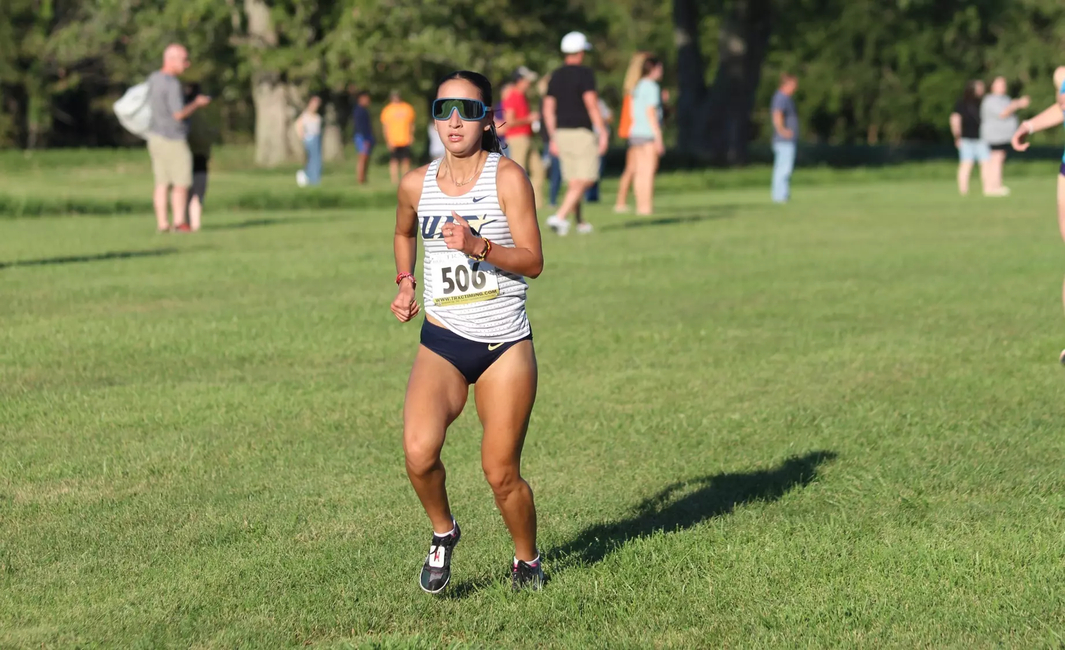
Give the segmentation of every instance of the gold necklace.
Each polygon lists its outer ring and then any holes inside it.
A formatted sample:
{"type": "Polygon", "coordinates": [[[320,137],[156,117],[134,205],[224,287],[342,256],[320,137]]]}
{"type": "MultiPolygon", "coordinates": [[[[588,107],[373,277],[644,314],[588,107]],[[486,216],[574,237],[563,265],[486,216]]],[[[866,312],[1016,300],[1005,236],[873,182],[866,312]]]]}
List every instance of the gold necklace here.
{"type": "Polygon", "coordinates": [[[476,169],[474,173],[469,179],[460,182],[454,177],[453,170],[449,161],[448,164],[448,173],[456,187],[462,187],[468,184],[477,178],[483,166],[484,161],[482,161],[481,165],[476,169]]]}

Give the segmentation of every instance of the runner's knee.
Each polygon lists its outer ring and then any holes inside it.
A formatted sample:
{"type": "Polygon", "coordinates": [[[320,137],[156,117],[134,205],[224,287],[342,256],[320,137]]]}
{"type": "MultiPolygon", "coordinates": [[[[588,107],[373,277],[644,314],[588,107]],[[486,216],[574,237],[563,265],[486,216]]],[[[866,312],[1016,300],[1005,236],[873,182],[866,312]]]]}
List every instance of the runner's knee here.
{"type": "Polygon", "coordinates": [[[520,473],[516,465],[497,465],[483,462],[482,467],[486,479],[496,497],[506,499],[521,483],[520,473]]]}

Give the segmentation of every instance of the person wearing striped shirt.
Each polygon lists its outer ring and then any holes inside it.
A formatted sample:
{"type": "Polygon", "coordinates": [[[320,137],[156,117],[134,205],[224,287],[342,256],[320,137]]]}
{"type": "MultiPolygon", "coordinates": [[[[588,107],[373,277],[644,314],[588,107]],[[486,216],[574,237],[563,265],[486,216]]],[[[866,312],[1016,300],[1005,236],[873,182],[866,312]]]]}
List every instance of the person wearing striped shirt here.
{"type": "Polygon", "coordinates": [[[484,75],[463,70],[447,76],[439,85],[432,113],[445,148],[444,156],[403,176],[399,189],[394,242],[398,292],[390,308],[400,322],[409,322],[421,311],[416,299],[415,258],[418,233],[423,239],[423,300],[426,316],[422,324],[421,341],[409,379],[404,408],[404,450],[408,476],[434,528],[430,548],[421,570],[420,587],[428,593],[441,593],[450,581],[452,555],[461,535],[445,489],[445,471],[440,455],[448,426],[460,415],[467,401],[470,384],[475,386],[476,407],[483,427],[481,464],[516,550],[510,567],[513,589],[539,589],[543,583],[543,572],[536,544],[536,513],[531,489],[520,473],[521,453],[537,388],[537,367],[530,325],[525,311],[526,279],[538,277],[544,266],[532,186],[520,165],[502,156],[491,112],[493,87],[484,75]]]}

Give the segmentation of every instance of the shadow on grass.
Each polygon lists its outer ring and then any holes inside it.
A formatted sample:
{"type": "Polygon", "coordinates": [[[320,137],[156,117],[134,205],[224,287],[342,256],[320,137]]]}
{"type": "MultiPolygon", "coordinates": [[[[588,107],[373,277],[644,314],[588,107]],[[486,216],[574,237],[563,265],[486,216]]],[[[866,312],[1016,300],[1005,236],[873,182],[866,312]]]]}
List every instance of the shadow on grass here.
{"type": "Polygon", "coordinates": [[[22,260],[10,262],[0,262],[0,270],[7,268],[18,267],[59,265],[147,257],[160,257],[175,254],[180,251],[176,248],[163,248],[150,250],[132,251],[112,251],[104,253],[91,255],[68,256],[29,260],[22,260]]]}
{"type": "Polygon", "coordinates": [[[671,532],[689,529],[709,519],[731,513],[737,506],[760,501],[775,501],[793,489],[803,487],[815,480],[820,465],[835,458],[837,454],[830,451],[819,451],[788,459],[773,469],[739,473],[722,473],[671,484],[635,507],[632,515],[620,521],[598,524],[582,531],[571,541],[546,553],[547,559],[556,561],[561,570],[574,563],[595,564],[630,541],[649,536],[658,531],[671,532]]]}
{"type": "Polygon", "coordinates": [[[205,224],[203,229],[212,231],[229,230],[238,230],[252,228],[305,223],[320,223],[338,221],[345,218],[345,215],[322,215],[318,216],[265,218],[250,219],[233,223],[205,224]]]}
{"type": "Polygon", "coordinates": [[[644,217],[617,223],[603,225],[600,230],[614,230],[686,224],[729,218],[735,216],[736,206],[715,206],[697,214],[688,213],[691,209],[678,208],[678,214],[660,214],[649,217],[644,217]]]}
{"type": "Polygon", "coordinates": [[[502,583],[502,577],[495,577],[483,576],[472,580],[468,580],[451,584],[448,587],[439,597],[446,600],[462,600],[497,583],[502,583]]]}

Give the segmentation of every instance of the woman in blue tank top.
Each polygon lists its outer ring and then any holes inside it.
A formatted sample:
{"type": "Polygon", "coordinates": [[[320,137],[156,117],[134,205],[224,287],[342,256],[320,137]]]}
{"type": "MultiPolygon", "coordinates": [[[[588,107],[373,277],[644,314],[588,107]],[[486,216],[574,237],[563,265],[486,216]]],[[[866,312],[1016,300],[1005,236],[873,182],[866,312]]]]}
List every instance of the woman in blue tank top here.
{"type": "MultiPolygon", "coordinates": [[[[1065,122],[1065,65],[1056,69],[1054,76],[1054,86],[1058,94],[1055,103],[1033,118],[1024,122],[1019,126],[1012,139],[1012,147],[1018,151],[1025,151],[1029,146],[1028,138],[1031,134],[1061,125],[1065,122]]],[[[1065,154],[1062,160],[1057,181],[1057,210],[1060,235],[1065,239],[1065,154]]],[[[1059,354],[1059,361],[1065,365],[1065,349],[1059,354]]],[[[1063,286],[1063,304],[1065,304],[1065,286],[1063,286]]]]}
{"type": "Polygon", "coordinates": [[[537,278],[544,265],[532,187],[521,166],[502,156],[492,117],[492,86],[482,74],[463,71],[451,74],[439,84],[432,115],[446,150],[443,157],[405,175],[399,187],[394,246],[399,291],[390,308],[400,322],[409,322],[419,313],[414,276],[417,235],[421,231],[426,255],[423,270],[426,310],[421,340],[408,383],[404,409],[404,451],[408,476],[433,526],[433,536],[419,579],[422,590],[438,594],[450,583],[452,554],[461,536],[445,489],[445,471],[440,455],[448,426],[460,415],[466,403],[470,385],[474,385],[476,406],[483,429],[480,463],[514,543],[514,557],[510,567],[513,590],[540,589],[544,580],[536,539],[536,516],[532,491],[520,473],[521,453],[537,389],[537,368],[531,333],[525,314],[525,277],[537,278]]]}

